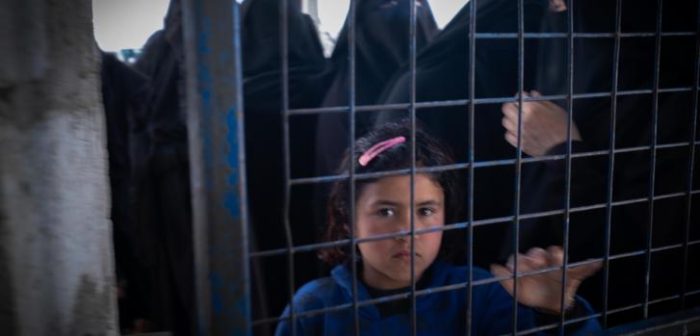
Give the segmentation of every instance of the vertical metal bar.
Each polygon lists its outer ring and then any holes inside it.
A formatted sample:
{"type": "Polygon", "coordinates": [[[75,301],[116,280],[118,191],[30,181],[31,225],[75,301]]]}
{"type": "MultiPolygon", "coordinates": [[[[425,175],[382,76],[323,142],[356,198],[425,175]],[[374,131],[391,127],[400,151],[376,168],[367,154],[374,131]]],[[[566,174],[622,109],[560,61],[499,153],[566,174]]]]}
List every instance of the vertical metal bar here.
{"type": "Polygon", "coordinates": [[[473,281],[473,238],[474,232],[473,223],[474,217],[473,213],[474,209],[474,180],[475,138],[474,134],[475,108],[475,73],[476,69],[475,64],[476,50],[476,22],[477,0],[470,0],[469,29],[469,95],[468,118],[469,141],[468,158],[468,223],[467,245],[468,259],[467,277],[468,283],[466,297],[467,304],[466,315],[466,335],[470,336],[472,327],[472,303],[473,281]]]}
{"type": "Polygon", "coordinates": [[[186,69],[186,100],[192,193],[197,315],[198,334],[251,334],[250,274],[248,260],[248,222],[245,165],[240,24],[239,3],[221,0],[188,0],[183,2],[184,38],[186,69]]]}
{"type": "Polygon", "coordinates": [[[651,267],[653,236],[654,203],[655,185],[657,146],[658,113],[659,101],[659,85],[660,69],[662,18],[663,6],[663,0],[658,0],[655,53],[654,76],[653,81],[652,102],[653,114],[652,118],[651,147],[651,157],[649,181],[649,218],[647,237],[645,287],[643,309],[644,319],[648,318],[651,267]]]}
{"type": "Polygon", "coordinates": [[[603,327],[607,328],[608,317],[609,276],[611,240],[612,214],[613,210],[612,204],[613,200],[614,177],[616,138],[616,129],[619,69],[621,37],[620,39],[621,30],[622,0],[617,0],[616,6],[615,33],[615,40],[613,60],[613,73],[611,99],[611,113],[609,131],[609,160],[607,169],[608,181],[606,200],[606,221],[604,255],[604,276],[602,322],[603,327]]]}
{"type": "Polygon", "coordinates": [[[291,165],[289,132],[289,73],[288,54],[289,50],[288,19],[289,0],[282,0],[279,7],[280,21],[279,23],[281,68],[281,93],[282,97],[281,116],[283,128],[284,178],[285,182],[284,203],[283,207],[284,219],[285,237],[287,246],[288,272],[288,282],[290,297],[289,303],[290,310],[289,319],[292,335],[297,335],[296,322],[296,316],[294,304],[295,284],[294,277],[295,273],[295,269],[293,245],[293,235],[290,222],[291,172],[291,165]]]}
{"type": "Polygon", "coordinates": [[[686,308],[686,299],[688,270],[689,248],[690,231],[692,212],[692,193],[694,178],[695,152],[695,140],[697,136],[698,108],[698,91],[700,76],[700,0],[698,3],[698,12],[696,18],[697,23],[696,38],[696,55],[693,83],[693,116],[691,136],[689,140],[689,155],[688,178],[686,191],[687,195],[686,204],[686,223],[683,247],[683,275],[682,280],[681,303],[682,310],[686,308]]]}
{"type": "Polygon", "coordinates": [[[512,334],[517,336],[518,306],[517,302],[518,288],[518,259],[519,245],[520,205],[522,169],[522,113],[524,86],[524,5],[523,0],[517,0],[517,21],[518,30],[517,34],[518,48],[518,93],[517,97],[518,101],[518,127],[515,172],[516,176],[515,181],[514,213],[513,228],[514,233],[513,248],[513,300],[512,317],[513,327],[512,334]]]}
{"type": "Polygon", "coordinates": [[[559,325],[559,334],[564,335],[564,328],[566,301],[566,290],[569,249],[570,214],[571,198],[571,175],[572,157],[571,159],[572,147],[571,133],[573,122],[573,106],[574,84],[574,41],[574,0],[569,0],[567,13],[568,33],[568,40],[567,79],[568,83],[567,102],[567,131],[566,154],[565,189],[564,229],[563,232],[563,255],[561,300],[560,304],[561,310],[559,325]]]}
{"type": "Polygon", "coordinates": [[[410,295],[411,307],[411,336],[417,335],[416,297],[415,293],[416,289],[415,260],[415,213],[414,209],[415,195],[415,180],[416,158],[416,139],[415,135],[416,127],[416,112],[415,108],[416,98],[416,0],[410,0],[410,28],[409,55],[411,79],[410,98],[410,108],[409,106],[411,129],[411,158],[410,181],[410,218],[411,248],[410,252],[411,260],[411,291],[410,295]]]}
{"type": "Polygon", "coordinates": [[[351,0],[349,9],[348,46],[349,53],[348,60],[350,67],[348,92],[349,116],[349,137],[348,142],[351,146],[349,151],[350,155],[349,180],[350,178],[350,207],[351,211],[350,215],[351,253],[352,287],[352,296],[353,300],[352,304],[354,327],[354,335],[360,336],[359,307],[358,303],[357,262],[358,258],[357,253],[356,220],[356,201],[355,203],[356,191],[355,162],[356,162],[354,147],[356,132],[356,31],[356,16],[357,0],[351,0]]]}

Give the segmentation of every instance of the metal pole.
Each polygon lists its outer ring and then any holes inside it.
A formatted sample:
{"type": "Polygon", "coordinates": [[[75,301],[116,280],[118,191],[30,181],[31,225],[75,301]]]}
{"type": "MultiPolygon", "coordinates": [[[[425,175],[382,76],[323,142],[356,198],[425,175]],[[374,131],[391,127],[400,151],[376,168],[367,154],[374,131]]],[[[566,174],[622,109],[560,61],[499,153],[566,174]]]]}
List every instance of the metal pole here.
{"type": "Polygon", "coordinates": [[[199,335],[243,335],[251,333],[250,271],[248,261],[248,223],[245,172],[241,51],[239,3],[235,1],[217,0],[183,0],[185,61],[186,65],[186,105],[188,117],[188,128],[193,210],[193,228],[195,252],[195,273],[198,331],[199,335]]]}

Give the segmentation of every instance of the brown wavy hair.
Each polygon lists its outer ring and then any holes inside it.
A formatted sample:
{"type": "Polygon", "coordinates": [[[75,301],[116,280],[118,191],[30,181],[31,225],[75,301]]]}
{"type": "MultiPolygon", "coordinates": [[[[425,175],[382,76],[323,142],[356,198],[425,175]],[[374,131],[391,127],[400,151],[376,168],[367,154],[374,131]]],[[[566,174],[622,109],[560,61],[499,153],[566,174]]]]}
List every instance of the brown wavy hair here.
{"type": "MultiPolygon", "coordinates": [[[[353,148],[355,161],[351,163],[349,149],[345,154],[340,166],[337,170],[338,174],[348,173],[352,163],[357,174],[406,169],[411,167],[411,129],[409,120],[403,120],[399,122],[388,123],[358,139],[355,143],[353,148]],[[371,160],[365,167],[358,164],[357,159],[372,146],[378,143],[399,136],[405,136],[406,141],[382,152],[371,160]]],[[[335,183],[332,187],[327,206],[327,226],[322,238],[324,242],[332,242],[351,238],[350,221],[350,179],[344,179],[335,183]]],[[[417,125],[415,133],[416,146],[415,153],[416,167],[432,167],[450,165],[454,163],[453,155],[448,148],[417,125]]],[[[465,200],[458,185],[464,185],[457,170],[452,169],[427,174],[442,187],[445,198],[445,223],[454,223],[459,220],[462,212],[462,204],[465,200]]],[[[453,230],[444,233],[439,256],[443,259],[453,259],[460,246],[467,244],[464,239],[458,240],[463,236],[453,230]]],[[[350,244],[320,250],[318,254],[319,258],[330,265],[336,265],[346,262],[351,255],[350,244]]],[[[359,196],[366,185],[376,182],[379,178],[359,179],[355,182],[356,189],[355,198],[359,196]]]]}

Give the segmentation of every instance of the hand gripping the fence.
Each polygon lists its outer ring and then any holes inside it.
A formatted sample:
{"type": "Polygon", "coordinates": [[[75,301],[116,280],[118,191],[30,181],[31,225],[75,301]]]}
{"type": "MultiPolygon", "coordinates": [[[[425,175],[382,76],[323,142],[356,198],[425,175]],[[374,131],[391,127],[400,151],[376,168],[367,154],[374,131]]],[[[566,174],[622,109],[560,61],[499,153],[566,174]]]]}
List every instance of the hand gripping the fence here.
{"type": "MultiPolygon", "coordinates": [[[[528,101],[522,103],[522,114],[521,121],[522,125],[521,134],[521,140],[520,144],[523,152],[531,156],[535,157],[544,155],[556,146],[567,141],[567,122],[568,115],[565,110],[550,101],[528,101]]],[[[505,136],[506,141],[517,148],[518,140],[518,115],[519,113],[518,102],[509,102],[502,105],[503,118],[502,119],[502,124],[506,131],[505,136]]],[[[581,136],[577,127],[572,122],[571,133],[571,140],[582,140],[581,136]]],[[[530,92],[522,92],[523,97],[541,97],[540,93],[534,90],[530,92]]]]}
{"type": "MultiPolygon", "coordinates": [[[[546,250],[539,248],[532,248],[525,254],[518,254],[517,263],[517,301],[522,304],[546,313],[557,314],[562,312],[561,300],[562,296],[562,275],[560,267],[563,263],[563,249],[558,246],[551,246],[546,250]],[[522,273],[530,273],[548,268],[558,268],[543,273],[521,276],[522,273]]],[[[577,290],[582,281],[596,273],[601,267],[601,262],[594,262],[567,268],[567,279],[564,292],[565,298],[564,311],[572,308],[577,290]]],[[[497,277],[509,277],[501,282],[502,286],[512,295],[514,291],[513,268],[515,258],[511,256],[505,266],[495,264],[490,266],[492,274],[497,277]]]]}

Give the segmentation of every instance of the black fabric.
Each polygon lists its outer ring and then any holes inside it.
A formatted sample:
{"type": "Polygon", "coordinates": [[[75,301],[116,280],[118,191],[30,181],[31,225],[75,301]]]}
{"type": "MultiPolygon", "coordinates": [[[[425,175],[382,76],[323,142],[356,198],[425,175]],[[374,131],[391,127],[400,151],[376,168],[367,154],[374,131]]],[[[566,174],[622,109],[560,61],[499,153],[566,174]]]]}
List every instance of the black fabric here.
{"type": "MultiPolygon", "coordinates": [[[[654,217],[650,218],[650,202],[615,206],[612,213],[611,238],[611,255],[647,249],[649,220],[653,221],[652,243],[655,247],[682,243],[686,219],[686,197],[654,201],[654,217]]],[[[613,84],[614,39],[576,39],[574,47],[574,93],[610,92],[613,84]]],[[[541,163],[523,167],[523,212],[530,213],[564,208],[566,179],[564,161],[555,164],[541,163]]],[[[654,133],[653,110],[654,102],[651,94],[618,96],[615,135],[615,147],[619,149],[651,145],[654,133]]],[[[620,52],[618,90],[649,90],[653,88],[654,80],[656,39],[652,37],[622,39],[620,52]]],[[[584,142],[574,143],[573,152],[608,150],[612,100],[608,98],[576,99],[573,105],[573,118],[581,133],[584,142]]],[[[652,155],[650,150],[615,154],[612,201],[621,201],[648,198],[652,155]]],[[[571,207],[605,204],[607,188],[610,182],[607,176],[609,156],[572,159],[571,192],[571,207]]],[[[569,253],[572,261],[604,256],[606,209],[598,209],[570,214],[569,253]]],[[[621,258],[611,262],[608,301],[610,309],[643,303],[646,256],[621,258]]],[[[690,141],[692,110],[692,93],[659,93],[656,140],[660,144],[690,141]]],[[[660,88],[687,87],[695,84],[692,77],[693,61],[695,41],[692,36],[688,38],[662,38],[659,76],[660,88]]],[[[544,40],[538,69],[538,88],[545,94],[565,94],[567,89],[567,40],[544,40]]],[[[656,154],[655,195],[683,192],[687,186],[689,146],[658,150],[656,154]]],[[[682,278],[682,249],[652,255],[650,299],[679,294],[682,278]]],[[[573,12],[576,32],[615,32],[615,1],[575,1],[573,12]]],[[[564,218],[559,215],[521,222],[520,246],[523,252],[531,247],[563,243],[564,218]]],[[[622,32],[655,32],[658,9],[656,1],[622,1],[622,32]]],[[[663,31],[696,31],[697,2],[666,2],[663,12],[663,31]]],[[[602,309],[604,280],[602,272],[584,283],[581,292],[598,310],[602,309]]],[[[547,21],[547,31],[566,31],[566,13],[551,14],[547,21]]],[[[611,324],[622,323],[639,317],[622,314],[611,317],[611,324]]],[[[563,144],[553,150],[554,154],[564,154],[567,148],[563,144]]],[[[658,313],[670,312],[667,308],[654,311],[658,313]]]]}
{"type": "MultiPolygon", "coordinates": [[[[355,23],[355,105],[375,104],[385,86],[400,67],[410,60],[410,0],[361,0],[356,4],[355,23]]],[[[320,115],[305,118],[306,123],[318,119],[315,131],[315,143],[304,153],[298,153],[302,159],[315,163],[314,170],[298,173],[304,176],[319,176],[335,174],[343,155],[349,146],[349,125],[347,113],[325,113],[320,115]]],[[[328,90],[320,105],[325,107],[350,105],[348,94],[350,84],[349,39],[349,16],[339,35],[330,61],[328,90]]],[[[416,22],[416,49],[419,51],[427,45],[439,31],[427,0],[417,1],[416,22]]],[[[318,184],[314,186],[313,227],[324,228],[326,221],[326,202],[330,189],[330,184],[318,184]]],[[[359,137],[371,127],[370,116],[366,113],[357,113],[356,118],[356,133],[359,137]]]]}
{"type": "Polygon", "coordinates": [[[108,135],[117,132],[126,139],[122,142],[111,142],[110,157],[119,160],[119,165],[126,165],[128,172],[126,187],[120,186],[112,189],[119,196],[115,210],[126,209],[129,226],[125,234],[119,233],[119,220],[115,220],[115,255],[120,268],[131,274],[120,283],[125,289],[127,301],[120,303],[120,311],[124,313],[120,323],[124,333],[134,326],[134,319],[144,319],[150,331],[170,331],[175,335],[192,335],[194,331],[194,310],[193,257],[186,122],[180,103],[181,68],[182,58],[180,10],[178,1],[173,1],[165,20],[165,28],[151,36],[135,66],[130,69],[110,58],[105,58],[105,63],[134,78],[142,78],[138,83],[124,83],[130,91],[139,90],[136,98],[104,96],[107,106],[125,104],[139,107],[130,109],[127,114],[111,116],[107,108],[108,135]]]}
{"type": "MultiPolygon", "coordinates": [[[[401,65],[407,62],[410,51],[410,11],[411,1],[405,0],[364,0],[358,2],[356,10],[355,33],[355,40],[356,104],[367,104],[374,103],[387,81],[401,65]]],[[[343,106],[348,104],[348,83],[350,71],[350,65],[348,60],[349,50],[349,16],[339,35],[331,59],[334,69],[333,83],[323,102],[323,106],[343,106]]],[[[428,1],[418,0],[417,4],[416,21],[416,46],[418,51],[428,44],[439,31],[428,1]]]]}
{"type": "MultiPolygon", "coordinates": [[[[389,316],[403,314],[407,314],[410,312],[411,304],[409,298],[402,298],[384,302],[382,302],[375,305],[379,311],[380,315],[384,318],[389,316]]],[[[365,285],[369,294],[373,298],[377,298],[410,292],[410,288],[403,288],[391,290],[382,290],[373,288],[366,284],[365,285]]]]}
{"type": "MultiPolygon", "coordinates": [[[[418,57],[416,69],[416,102],[469,99],[469,20],[471,5],[470,1],[418,57]]],[[[416,116],[424,122],[427,131],[440,136],[454,151],[459,162],[467,162],[469,151],[469,129],[472,125],[474,131],[474,160],[479,161],[515,159],[515,151],[504,139],[504,131],[501,125],[501,104],[480,104],[475,106],[474,125],[469,124],[467,106],[428,108],[416,110],[416,116]]],[[[518,89],[518,44],[516,39],[480,39],[476,41],[475,58],[475,94],[477,98],[494,97],[512,97],[518,89]]],[[[512,215],[515,191],[515,171],[512,165],[475,168],[474,201],[474,219],[496,218],[512,215]]],[[[478,1],[476,28],[478,33],[508,33],[517,32],[517,2],[496,0],[478,1]]],[[[505,222],[476,227],[473,247],[475,264],[487,268],[490,263],[498,261],[505,228],[511,223],[505,222]]],[[[410,69],[405,66],[387,87],[379,101],[381,103],[408,103],[411,79],[410,69]]],[[[547,1],[524,0],[524,27],[526,32],[537,32],[548,5],[547,1]]],[[[524,59],[524,89],[531,89],[534,81],[534,67],[536,59],[536,44],[526,39],[524,59]]],[[[406,111],[385,111],[380,114],[375,124],[380,125],[387,120],[409,116],[406,111]]]]}
{"type": "MultiPolygon", "coordinates": [[[[156,284],[149,296],[157,330],[172,330],[177,335],[193,334],[193,268],[191,214],[186,119],[181,103],[183,55],[179,3],[174,1],[165,20],[165,29],[153,34],[134,67],[150,78],[153,89],[147,98],[148,110],[135,114],[130,127],[130,148],[134,185],[134,211],[137,225],[141,231],[138,238],[144,248],[144,261],[150,281],[156,284]]],[[[242,29],[247,167],[253,242],[254,247],[265,250],[286,246],[283,216],[284,178],[282,130],[282,75],[279,30],[279,2],[272,0],[248,0],[242,6],[242,29]]],[[[318,106],[323,93],[326,64],[314,25],[309,17],[301,13],[296,2],[289,2],[289,104],[290,108],[318,106]]],[[[254,314],[256,318],[277,315],[289,296],[279,284],[288,282],[285,262],[267,262],[256,260],[252,264],[256,296],[254,314]]],[[[309,135],[313,126],[302,125],[309,135]]],[[[309,236],[303,231],[294,235],[309,236]]]]}
{"type": "Polygon", "coordinates": [[[144,109],[144,97],[149,89],[147,78],[118,60],[114,55],[103,52],[101,65],[102,99],[106,120],[110,183],[112,232],[115,254],[115,270],[120,293],[118,297],[120,329],[127,330],[132,327],[136,319],[148,318],[150,313],[147,309],[146,291],[149,287],[148,280],[144,275],[144,266],[142,261],[144,250],[139,244],[139,230],[134,224],[130,200],[131,172],[131,161],[129,153],[129,123],[133,115],[137,114],[144,109]]]}
{"type": "MultiPolygon", "coordinates": [[[[410,7],[412,0],[364,0],[358,2],[356,9],[355,36],[355,105],[374,104],[387,83],[399,68],[409,60],[410,52],[410,7]]],[[[320,115],[317,130],[316,149],[317,175],[326,175],[334,172],[339,164],[345,149],[349,147],[348,139],[349,127],[347,113],[330,113],[320,115]]],[[[350,81],[349,44],[349,16],[337,40],[331,60],[331,82],[321,106],[346,106],[350,103],[348,99],[350,81]]],[[[428,44],[439,31],[427,0],[417,1],[416,49],[419,51],[428,44]]],[[[361,113],[356,116],[356,131],[358,135],[365,133],[370,125],[367,114],[361,113]]]]}
{"type": "MultiPolygon", "coordinates": [[[[553,314],[549,312],[545,312],[534,309],[538,313],[535,315],[536,325],[541,326],[546,326],[559,323],[561,315],[559,314],[553,314]]],[[[565,319],[568,320],[577,319],[587,317],[588,313],[587,309],[583,305],[574,303],[571,307],[564,311],[565,319]]]]}
{"type": "Polygon", "coordinates": [[[190,180],[187,144],[186,118],[181,102],[182,70],[183,60],[181,15],[179,1],[172,1],[165,19],[165,27],[150,37],[133,67],[150,78],[151,89],[146,99],[147,108],[141,113],[133,116],[130,126],[130,156],[132,160],[133,199],[134,220],[140,231],[139,239],[144,250],[143,259],[147,269],[145,273],[152,285],[148,292],[150,315],[155,329],[171,331],[176,335],[190,335],[194,333],[195,319],[193,246],[191,217],[190,180]]]}
{"type": "MultiPolygon", "coordinates": [[[[396,299],[389,301],[379,303],[375,305],[379,311],[382,318],[385,318],[394,315],[405,314],[409,314],[411,307],[411,301],[410,297],[400,299],[396,299]]],[[[357,277],[365,286],[371,298],[376,299],[401,294],[410,293],[411,288],[409,287],[394,289],[378,289],[373,287],[368,284],[361,278],[362,270],[362,263],[358,263],[358,272],[357,277]]],[[[416,290],[420,291],[427,288],[433,273],[432,268],[430,266],[416,283],[416,290]]]]}
{"type": "MultiPolygon", "coordinates": [[[[285,186],[284,136],[283,127],[283,81],[280,0],[248,0],[242,4],[242,31],[244,84],[246,163],[250,215],[252,226],[253,246],[254,250],[268,250],[287,247],[284,208],[285,186]]],[[[309,16],[302,13],[297,1],[287,1],[288,54],[288,108],[318,107],[325,91],[327,62],[324,56],[316,28],[309,16]]],[[[257,282],[255,290],[265,297],[254,301],[254,318],[278,316],[290,298],[286,284],[291,281],[302,283],[318,276],[316,259],[311,255],[298,257],[303,259],[295,264],[295,279],[289,279],[286,257],[255,259],[253,276],[261,281],[257,282]]],[[[313,148],[313,133],[316,125],[313,119],[291,117],[289,123],[290,134],[289,143],[292,175],[297,176],[299,171],[312,171],[312,160],[299,160],[309,148],[313,148]]],[[[313,242],[316,236],[315,228],[308,224],[311,194],[295,191],[289,215],[292,239],[295,245],[313,242]]],[[[271,332],[263,326],[256,333],[263,334],[271,332]]]]}

